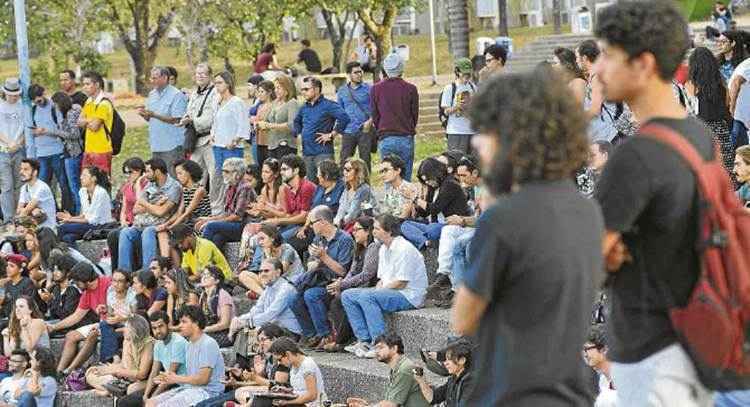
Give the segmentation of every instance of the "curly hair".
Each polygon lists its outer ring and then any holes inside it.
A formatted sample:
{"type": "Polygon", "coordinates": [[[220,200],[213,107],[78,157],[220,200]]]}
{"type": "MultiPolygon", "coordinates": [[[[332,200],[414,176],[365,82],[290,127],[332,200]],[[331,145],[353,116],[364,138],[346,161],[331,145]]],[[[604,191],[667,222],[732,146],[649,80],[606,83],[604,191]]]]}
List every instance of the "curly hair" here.
{"type": "Polygon", "coordinates": [[[666,81],[671,80],[682,61],[690,43],[687,21],[681,11],[676,8],[672,1],[654,1],[647,4],[640,2],[620,2],[604,9],[600,12],[595,30],[596,37],[604,40],[611,45],[622,48],[631,59],[639,56],[647,52],[653,54],[657,64],[660,77],[666,81]]]}
{"type": "MultiPolygon", "coordinates": [[[[355,184],[352,188],[356,190],[360,185],[365,184],[369,184],[369,174],[366,163],[359,158],[351,157],[346,159],[342,167],[343,168],[347,163],[355,172],[356,177],[355,180],[355,184]]],[[[347,185],[347,189],[350,187],[347,185]]]]}
{"type": "Polygon", "coordinates": [[[727,90],[720,71],[719,64],[711,51],[703,46],[695,49],[688,59],[688,79],[695,86],[698,97],[709,105],[716,106],[724,106],[725,114],[729,116],[729,111],[727,108],[727,90]]]}
{"type": "Polygon", "coordinates": [[[472,99],[469,114],[473,126],[481,132],[498,138],[499,150],[491,166],[484,175],[484,180],[495,195],[507,192],[507,184],[521,184],[539,180],[556,180],[567,179],[586,162],[590,146],[585,135],[587,124],[581,108],[577,104],[564,80],[544,68],[529,74],[507,74],[488,81],[472,99]]]}
{"type": "Polygon", "coordinates": [[[717,57],[718,63],[723,63],[728,52],[732,53],[730,60],[731,65],[735,68],[748,57],[748,52],[747,48],[748,44],[748,37],[746,32],[734,30],[730,30],[720,34],[724,37],[735,44],[730,51],[720,53],[717,57]]]}

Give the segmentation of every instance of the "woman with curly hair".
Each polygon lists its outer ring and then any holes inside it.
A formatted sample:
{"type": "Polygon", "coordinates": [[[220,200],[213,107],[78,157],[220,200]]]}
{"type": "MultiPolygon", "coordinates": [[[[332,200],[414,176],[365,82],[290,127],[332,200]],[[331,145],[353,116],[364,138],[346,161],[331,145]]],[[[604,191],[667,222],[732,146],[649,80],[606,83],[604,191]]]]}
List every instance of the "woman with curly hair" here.
{"type": "Polygon", "coordinates": [[[563,79],[567,81],[567,85],[571,90],[575,99],[579,104],[579,106],[583,106],[586,94],[587,79],[583,70],[578,66],[575,52],[567,48],[558,47],[553,52],[553,57],[551,61],[552,66],[561,72],[563,79]]]}
{"type": "Polygon", "coordinates": [[[688,80],[685,86],[688,93],[697,100],[697,110],[696,114],[712,131],[715,143],[721,148],[722,161],[728,173],[732,175],[732,170],[734,158],[734,150],[730,135],[732,122],[732,117],[729,110],[728,101],[728,92],[721,75],[719,65],[710,50],[704,47],[694,49],[688,60],[688,80]]]}
{"type": "Polygon", "coordinates": [[[452,331],[460,335],[477,335],[479,346],[476,353],[488,356],[479,360],[474,370],[478,379],[465,405],[487,406],[500,404],[514,394],[517,404],[563,405],[559,400],[564,397],[568,404],[587,404],[586,375],[576,364],[580,356],[581,332],[587,331],[594,294],[594,276],[602,273],[602,237],[604,233],[602,217],[596,203],[578,194],[571,175],[585,163],[589,151],[584,113],[564,80],[541,70],[530,74],[511,74],[500,76],[486,83],[474,97],[469,112],[473,127],[480,132],[471,140],[481,159],[483,180],[494,195],[502,195],[481,215],[470,251],[471,263],[454,298],[451,320],[452,331]],[[495,353],[499,341],[515,344],[513,352],[495,353]],[[495,383],[503,377],[514,377],[513,383],[498,392],[495,383]],[[532,367],[541,363],[556,367],[541,373],[532,367]],[[538,333],[543,331],[555,343],[542,341],[538,333]]]}
{"type": "Polygon", "coordinates": [[[369,175],[367,165],[362,159],[350,157],[344,161],[342,168],[343,172],[343,179],[345,183],[345,189],[341,196],[338,209],[333,222],[339,227],[350,230],[352,225],[356,218],[364,214],[367,209],[372,209],[373,205],[375,201],[372,192],[369,181],[369,175]]]}
{"type": "Polygon", "coordinates": [[[725,32],[720,35],[716,42],[719,47],[719,53],[717,58],[721,75],[725,83],[728,82],[737,66],[748,57],[746,37],[741,31],[730,30],[725,32]]]}

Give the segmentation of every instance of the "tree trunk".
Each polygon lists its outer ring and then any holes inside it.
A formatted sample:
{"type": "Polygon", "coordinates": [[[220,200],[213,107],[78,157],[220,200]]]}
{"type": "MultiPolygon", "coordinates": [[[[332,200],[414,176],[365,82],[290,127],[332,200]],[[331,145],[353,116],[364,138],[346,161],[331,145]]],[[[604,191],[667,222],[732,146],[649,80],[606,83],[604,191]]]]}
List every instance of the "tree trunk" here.
{"type": "Polygon", "coordinates": [[[553,11],[552,9],[553,14],[554,34],[561,34],[562,27],[561,14],[561,0],[553,0],[553,11]]]}
{"type": "Polygon", "coordinates": [[[468,19],[467,0],[448,0],[448,14],[450,27],[451,49],[451,53],[454,58],[460,58],[469,57],[469,28],[468,19]]]}
{"type": "Polygon", "coordinates": [[[501,36],[509,36],[508,20],[507,7],[507,0],[497,0],[498,6],[498,34],[501,36]]]}
{"type": "MultiPolygon", "coordinates": [[[[341,21],[338,15],[323,8],[321,11],[326,24],[326,28],[332,48],[332,66],[341,72],[341,57],[345,34],[342,33],[341,25],[346,23],[341,21]]],[[[345,32],[345,26],[342,30],[345,32]]],[[[347,13],[347,19],[348,17],[348,11],[347,13]]]]}
{"type": "Polygon", "coordinates": [[[374,76],[376,80],[379,78],[383,60],[386,55],[392,49],[392,38],[391,34],[392,30],[398,10],[395,5],[389,5],[384,9],[382,22],[378,23],[374,21],[372,10],[368,9],[358,10],[358,14],[366,28],[373,36],[377,49],[376,57],[377,65],[374,76]]]}

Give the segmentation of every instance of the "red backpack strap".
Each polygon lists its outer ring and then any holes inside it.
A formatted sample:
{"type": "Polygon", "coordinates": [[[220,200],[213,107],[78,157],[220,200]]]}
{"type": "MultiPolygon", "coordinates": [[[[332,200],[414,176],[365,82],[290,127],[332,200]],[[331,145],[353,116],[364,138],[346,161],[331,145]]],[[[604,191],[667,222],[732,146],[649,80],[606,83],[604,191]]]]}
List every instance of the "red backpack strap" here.
{"type": "Polygon", "coordinates": [[[678,132],[664,125],[651,123],[644,126],[639,129],[639,133],[646,136],[661,142],[669,146],[678,153],[686,161],[693,171],[697,173],[705,161],[694,146],[678,132]]]}

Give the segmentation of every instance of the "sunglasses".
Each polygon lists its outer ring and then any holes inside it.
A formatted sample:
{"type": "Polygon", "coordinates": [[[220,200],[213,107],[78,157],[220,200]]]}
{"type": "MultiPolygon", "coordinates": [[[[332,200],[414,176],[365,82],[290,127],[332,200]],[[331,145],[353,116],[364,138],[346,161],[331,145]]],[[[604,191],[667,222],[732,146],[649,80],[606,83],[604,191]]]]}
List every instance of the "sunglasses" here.
{"type": "Polygon", "coordinates": [[[345,167],[347,166],[343,167],[343,171],[348,172],[354,171],[353,170],[353,168],[351,167],[345,167]]]}
{"type": "Polygon", "coordinates": [[[259,271],[259,273],[264,273],[273,271],[272,269],[266,268],[261,268],[257,271],[259,271]]]}

